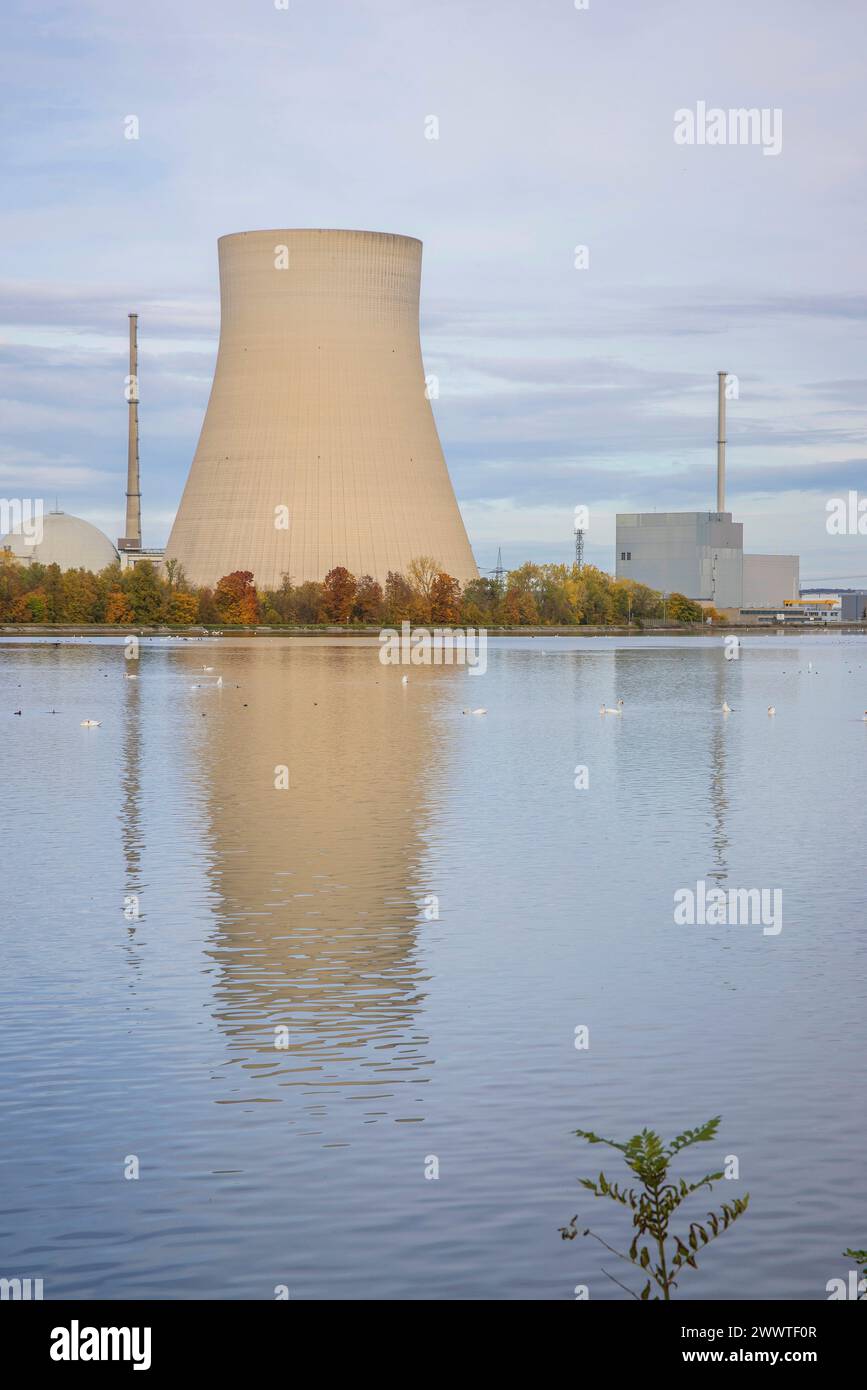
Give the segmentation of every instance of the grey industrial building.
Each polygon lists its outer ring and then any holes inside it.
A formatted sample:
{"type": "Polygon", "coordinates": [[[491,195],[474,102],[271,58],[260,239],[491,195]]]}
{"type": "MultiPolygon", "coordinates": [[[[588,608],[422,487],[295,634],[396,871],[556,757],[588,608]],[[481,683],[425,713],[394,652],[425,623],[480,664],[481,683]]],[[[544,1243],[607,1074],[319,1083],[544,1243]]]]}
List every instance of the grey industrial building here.
{"type": "Polygon", "coordinates": [[[867,591],[861,590],[840,591],[841,620],[845,622],[860,621],[867,619],[867,591]]]}
{"type": "Polygon", "coordinates": [[[616,518],[616,574],[618,578],[632,578],[662,593],[678,592],[690,598],[707,600],[720,608],[741,608],[743,599],[743,526],[733,521],[730,513],[666,512],[658,513],[618,514],[616,518]]]}
{"type": "Polygon", "coordinates": [[[781,606],[799,596],[799,557],[795,555],[744,555],[742,526],[725,509],[725,372],[719,372],[718,387],[717,510],[706,512],[663,512],[618,514],[616,518],[616,545],[615,570],[617,578],[633,579],[664,594],[677,593],[720,609],[740,609],[744,607],[781,606]]]}

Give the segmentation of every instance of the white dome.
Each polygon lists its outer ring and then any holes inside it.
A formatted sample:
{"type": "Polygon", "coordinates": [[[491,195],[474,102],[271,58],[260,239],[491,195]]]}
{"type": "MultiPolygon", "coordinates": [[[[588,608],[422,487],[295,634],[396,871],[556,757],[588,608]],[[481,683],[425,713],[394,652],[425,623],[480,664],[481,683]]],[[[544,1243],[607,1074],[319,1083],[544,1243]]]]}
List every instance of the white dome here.
{"type": "MultiPolygon", "coordinates": [[[[60,512],[50,512],[42,517],[42,539],[36,544],[31,543],[28,535],[21,530],[11,532],[0,541],[0,550],[10,549],[15,557],[27,563],[37,562],[44,565],[55,563],[63,570],[83,568],[96,573],[118,561],[117,551],[105,534],[90,523],[80,518],[60,512]]],[[[31,535],[35,519],[27,529],[31,535]]]]}

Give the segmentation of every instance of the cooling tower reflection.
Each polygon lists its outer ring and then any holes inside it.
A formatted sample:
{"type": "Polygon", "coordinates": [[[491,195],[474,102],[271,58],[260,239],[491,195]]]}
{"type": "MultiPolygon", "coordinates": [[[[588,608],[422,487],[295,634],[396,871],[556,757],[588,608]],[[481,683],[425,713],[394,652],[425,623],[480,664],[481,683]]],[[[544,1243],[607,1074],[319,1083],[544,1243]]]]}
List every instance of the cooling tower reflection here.
{"type": "Polygon", "coordinates": [[[209,875],[218,929],[209,949],[218,971],[214,984],[215,1011],[238,1069],[233,1100],[288,1099],[291,1090],[303,1092],[302,1115],[326,1116],[330,1088],[356,1091],[366,1119],[419,1117],[418,1084],[426,1080],[431,1061],[419,1015],[425,983],[416,955],[417,934],[424,922],[424,837],[430,793],[427,774],[433,743],[428,715],[436,694],[408,700],[398,672],[384,670],[371,647],[368,660],[355,648],[296,642],[224,648],[213,656],[225,683],[220,690],[204,687],[199,696],[208,717],[200,774],[206,781],[206,838],[211,850],[209,875]]]}

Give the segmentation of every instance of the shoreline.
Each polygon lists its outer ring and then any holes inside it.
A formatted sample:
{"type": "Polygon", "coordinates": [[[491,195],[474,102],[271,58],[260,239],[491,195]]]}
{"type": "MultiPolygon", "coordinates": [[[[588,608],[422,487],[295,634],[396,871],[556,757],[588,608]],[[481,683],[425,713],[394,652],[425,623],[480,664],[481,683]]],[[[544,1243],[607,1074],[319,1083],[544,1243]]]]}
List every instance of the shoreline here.
{"type": "MultiPolygon", "coordinates": [[[[561,637],[603,638],[608,637],[710,636],[735,633],[739,635],[832,634],[867,635],[867,621],[832,623],[811,623],[715,624],[711,626],[696,624],[643,627],[620,625],[566,625],[471,628],[467,625],[453,624],[449,630],[443,625],[413,624],[412,630],[485,631],[489,639],[500,637],[550,638],[561,637]]],[[[379,638],[380,632],[392,630],[385,626],[360,626],[320,625],[273,627],[258,626],[212,629],[196,625],[173,627],[165,625],[61,624],[0,624],[0,638],[12,636],[125,636],[129,635],[175,637],[194,639],[213,638],[256,637],[266,640],[270,637],[330,637],[379,638]]]]}

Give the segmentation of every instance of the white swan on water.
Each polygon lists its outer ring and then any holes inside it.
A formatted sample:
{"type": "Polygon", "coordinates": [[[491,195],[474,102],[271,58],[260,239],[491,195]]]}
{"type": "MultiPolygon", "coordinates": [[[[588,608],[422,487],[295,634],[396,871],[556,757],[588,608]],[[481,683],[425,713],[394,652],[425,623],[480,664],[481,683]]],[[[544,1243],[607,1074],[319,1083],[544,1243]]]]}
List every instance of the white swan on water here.
{"type": "Polygon", "coordinates": [[[776,712],[775,706],[771,705],[767,707],[767,714],[770,716],[775,716],[776,712]]]}
{"type": "Polygon", "coordinates": [[[87,719],[87,720],[81,721],[81,727],[90,728],[100,727],[100,721],[96,721],[87,719]]]}
{"type": "Polygon", "coordinates": [[[619,703],[618,707],[612,708],[610,707],[600,706],[600,715],[622,715],[622,709],[619,703]]]}
{"type": "Polygon", "coordinates": [[[722,706],[722,712],[726,715],[732,712],[732,709],[724,699],[722,706]]]}
{"type": "Polygon", "coordinates": [[[462,710],[462,715],[484,715],[487,713],[487,709],[483,707],[473,709],[466,709],[462,710]]]}

